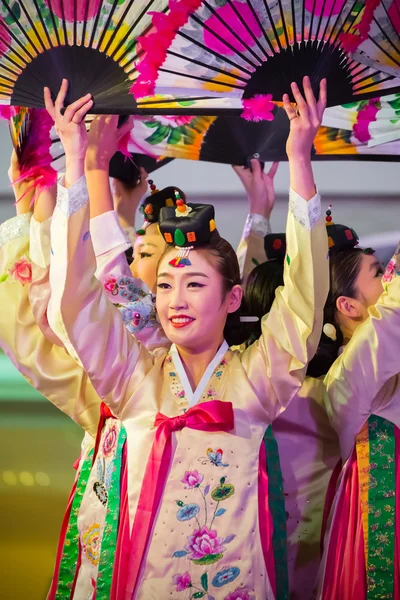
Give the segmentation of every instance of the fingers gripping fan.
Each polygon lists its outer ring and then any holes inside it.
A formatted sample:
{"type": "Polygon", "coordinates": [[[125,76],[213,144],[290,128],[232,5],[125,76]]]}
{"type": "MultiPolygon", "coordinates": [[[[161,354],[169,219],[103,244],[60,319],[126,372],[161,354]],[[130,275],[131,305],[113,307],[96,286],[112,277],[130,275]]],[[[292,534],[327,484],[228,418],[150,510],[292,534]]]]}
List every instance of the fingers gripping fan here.
{"type": "Polygon", "coordinates": [[[320,80],[326,77],[328,81],[328,106],[347,103],[400,90],[398,22],[394,23],[394,18],[385,16],[394,0],[261,0],[182,0],[173,5],[168,14],[154,15],[153,21],[156,31],[146,35],[141,43],[146,52],[137,66],[141,74],[132,88],[136,98],[157,93],[188,97],[201,91],[220,97],[241,99],[246,112],[260,118],[271,119],[272,101],[281,101],[283,93],[290,92],[290,83],[295,80],[301,88],[304,75],[310,76],[314,92],[317,93],[320,80]],[[385,37],[385,24],[391,32],[385,37]],[[158,35],[159,43],[155,44],[158,35]]]}
{"type": "Polygon", "coordinates": [[[48,86],[55,99],[63,77],[69,80],[67,104],[90,92],[94,98],[94,112],[102,113],[107,112],[121,113],[135,110],[136,103],[128,92],[136,73],[135,63],[138,59],[137,37],[151,28],[151,18],[147,11],[155,10],[162,11],[167,10],[168,0],[0,0],[0,103],[20,106],[43,107],[43,87],[48,86]]]}

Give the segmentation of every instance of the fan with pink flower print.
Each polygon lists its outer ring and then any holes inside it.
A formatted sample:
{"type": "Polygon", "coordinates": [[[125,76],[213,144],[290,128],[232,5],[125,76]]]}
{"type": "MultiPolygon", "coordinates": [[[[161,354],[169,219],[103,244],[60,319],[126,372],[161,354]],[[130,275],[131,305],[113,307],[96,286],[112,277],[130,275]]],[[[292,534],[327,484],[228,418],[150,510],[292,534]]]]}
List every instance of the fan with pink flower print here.
{"type": "Polygon", "coordinates": [[[400,92],[400,0],[181,0],[170,2],[170,12],[154,14],[153,21],[155,29],[139,40],[144,52],[137,65],[140,75],[133,85],[135,100],[155,94],[171,94],[177,97],[194,97],[202,93],[242,101],[249,118],[271,119],[274,115],[272,101],[281,101],[283,94],[290,91],[290,83],[295,80],[301,88],[304,75],[310,76],[314,91],[317,93],[320,79],[328,78],[328,107],[400,92]]]}
{"type": "MultiPolygon", "coordinates": [[[[128,147],[133,152],[145,152],[155,157],[159,156],[247,166],[253,156],[263,162],[287,160],[286,149],[286,142],[289,131],[289,123],[285,112],[282,107],[274,106],[272,121],[250,122],[239,117],[221,116],[217,117],[191,116],[168,117],[160,116],[136,120],[128,147]]],[[[400,95],[384,97],[380,100],[373,99],[339,107],[328,108],[325,112],[324,121],[317,134],[312,152],[312,160],[347,160],[400,161],[400,95]]]]}
{"type": "MultiPolygon", "coordinates": [[[[153,30],[150,13],[157,10],[161,15],[168,11],[168,0],[0,0],[0,104],[36,108],[44,107],[43,88],[47,85],[55,99],[63,77],[69,81],[67,104],[88,93],[92,94],[94,102],[92,113],[133,114],[179,114],[186,110],[170,96],[161,98],[136,102],[128,91],[138,75],[136,64],[143,52],[137,42],[137,37],[153,30]]],[[[195,98],[191,111],[195,114],[209,113],[207,96],[201,93],[201,98],[195,98]]],[[[213,110],[226,106],[229,100],[222,100],[219,107],[212,103],[213,110]]]]}

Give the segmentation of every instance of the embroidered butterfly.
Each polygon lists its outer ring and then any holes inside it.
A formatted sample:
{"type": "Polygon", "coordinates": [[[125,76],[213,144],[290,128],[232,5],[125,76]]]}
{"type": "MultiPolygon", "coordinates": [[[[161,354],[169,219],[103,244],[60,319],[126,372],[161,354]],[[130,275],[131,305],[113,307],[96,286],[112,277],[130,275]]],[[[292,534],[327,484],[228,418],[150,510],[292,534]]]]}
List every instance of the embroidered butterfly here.
{"type": "Polygon", "coordinates": [[[214,466],[221,467],[227,467],[230,465],[222,462],[223,453],[223,449],[218,449],[214,452],[212,448],[208,448],[206,452],[207,457],[201,457],[198,459],[201,464],[205,465],[209,463],[213,464],[214,466]]]}
{"type": "Polygon", "coordinates": [[[105,506],[107,505],[108,497],[108,491],[111,485],[111,479],[114,465],[112,460],[106,467],[105,463],[105,459],[99,457],[96,462],[97,462],[97,473],[98,481],[94,482],[93,489],[97,497],[101,503],[105,506]]]}

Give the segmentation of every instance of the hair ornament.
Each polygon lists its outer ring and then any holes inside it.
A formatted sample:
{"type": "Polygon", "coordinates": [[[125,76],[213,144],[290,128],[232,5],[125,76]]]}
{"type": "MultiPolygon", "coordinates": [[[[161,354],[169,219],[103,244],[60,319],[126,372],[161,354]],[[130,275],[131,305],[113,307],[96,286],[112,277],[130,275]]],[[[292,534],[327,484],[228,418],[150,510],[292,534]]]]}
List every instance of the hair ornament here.
{"type": "Polygon", "coordinates": [[[334,325],[330,323],[326,323],[323,328],[323,332],[327,337],[333,341],[337,341],[337,333],[336,329],[334,325]]]}

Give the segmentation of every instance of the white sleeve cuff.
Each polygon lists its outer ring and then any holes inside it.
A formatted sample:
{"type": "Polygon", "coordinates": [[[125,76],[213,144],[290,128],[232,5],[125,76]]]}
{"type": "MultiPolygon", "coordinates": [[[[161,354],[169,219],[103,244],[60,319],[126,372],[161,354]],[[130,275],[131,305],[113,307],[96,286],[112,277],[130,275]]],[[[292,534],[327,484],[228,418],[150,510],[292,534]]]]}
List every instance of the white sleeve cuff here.
{"type": "Polygon", "coordinates": [[[45,221],[40,223],[32,216],[30,223],[30,255],[31,261],[41,268],[46,268],[50,263],[50,239],[51,217],[45,221]]]}
{"type": "Polygon", "coordinates": [[[89,200],[85,176],[83,175],[77,182],[68,188],[63,187],[64,179],[60,177],[57,187],[57,206],[64,215],[68,217],[74,214],[82,207],[87,204],[89,200]]]}
{"type": "Polygon", "coordinates": [[[134,227],[127,227],[123,229],[125,236],[127,240],[131,245],[133,247],[134,247],[136,239],[136,232],[134,227]]]}
{"type": "Polygon", "coordinates": [[[24,237],[24,236],[28,237],[29,235],[30,220],[32,216],[32,212],[28,212],[14,217],[0,224],[0,248],[11,241],[16,238],[24,237]]]}
{"type": "Polygon", "coordinates": [[[272,233],[272,231],[269,219],[261,215],[253,213],[247,215],[243,234],[246,240],[251,233],[255,233],[261,237],[265,237],[265,235],[272,233]]]}
{"type": "Polygon", "coordinates": [[[116,211],[112,210],[91,219],[90,224],[90,231],[94,250],[96,257],[108,252],[124,244],[126,250],[131,244],[128,242],[119,222],[118,216],[116,211]]]}
{"type": "Polygon", "coordinates": [[[308,202],[293,190],[290,188],[289,201],[289,208],[294,218],[304,227],[310,232],[316,224],[321,220],[322,216],[321,198],[318,192],[308,202]]]}

